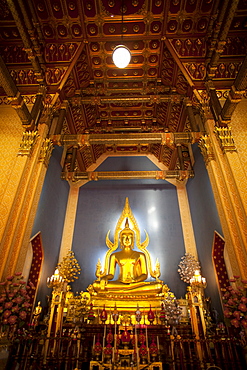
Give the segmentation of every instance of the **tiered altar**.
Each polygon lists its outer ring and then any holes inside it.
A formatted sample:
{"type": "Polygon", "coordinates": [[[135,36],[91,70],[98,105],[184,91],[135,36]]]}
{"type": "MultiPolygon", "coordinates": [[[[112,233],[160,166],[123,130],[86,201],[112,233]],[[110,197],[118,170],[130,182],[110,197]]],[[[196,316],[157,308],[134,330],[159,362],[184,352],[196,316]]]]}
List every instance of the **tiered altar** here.
{"type": "MultiPolygon", "coordinates": [[[[145,241],[141,241],[139,228],[129,204],[128,199],[126,199],[125,205],[117,223],[112,242],[109,237],[110,230],[107,234],[106,239],[107,250],[103,266],[99,259],[95,271],[97,279],[83,292],[76,296],[71,291],[70,286],[63,281],[62,275],[68,276],[69,272],[61,273],[64,268],[65,261],[60,264],[56,273],[49,281],[50,286],[54,288],[48,327],[48,335],[58,336],[72,324],[83,322],[101,329],[101,331],[93,334],[92,357],[90,364],[90,370],[121,368],[161,370],[159,334],[150,334],[150,328],[154,326],[165,329],[168,335],[178,336],[177,326],[180,321],[188,325],[189,319],[189,310],[191,318],[194,322],[193,327],[194,334],[198,339],[200,334],[199,329],[205,332],[206,326],[203,311],[203,283],[200,274],[196,277],[193,291],[189,290],[186,299],[177,300],[166,284],[160,279],[160,266],[158,260],[153,268],[148,248],[149,238],[146,231],[145,241]]],[[[197,348],[199,357],[202,357],[202,350],[199,344],[197,348]]]]}
{"type": "Polygon", "coordinates": [[[72,370],[84,369],[91,370],[131,370],[145,370],[182,369],[187,370],[208,369],[212,366],[219,365],[218,369],[241,370],[245,368],[245,361],[239,348],[245,342],[230,335],[223,324],[213,323],[204,294],[206,283],[199,270],[192,268],[193,274],[184,299],[176,299],[175,295],[160,278],[160,267],[158,259],[153,267],[148,249],[149,239],[147,232],[144,241],[141,241],[139,228],[129,205],[127,198],[125,205],[117,223],[112,242],[109,237],[110,231],[106,237],[106,244],[108,248],[103,265],[99,259],[96,268],[96,280],[84,291],[74,294],[70,285],[80,271],[80,266],[71,250],[58,266],[54,274],[46,280],[52,291],[48,314],[42,319],[42,309],[39,303],[32,315],[29,328],[17,329],[12,325],[9,338],[13,346],[12,354],[7,365],[8,370],[34,368],[49,370],[54,368],[72,370]]]}

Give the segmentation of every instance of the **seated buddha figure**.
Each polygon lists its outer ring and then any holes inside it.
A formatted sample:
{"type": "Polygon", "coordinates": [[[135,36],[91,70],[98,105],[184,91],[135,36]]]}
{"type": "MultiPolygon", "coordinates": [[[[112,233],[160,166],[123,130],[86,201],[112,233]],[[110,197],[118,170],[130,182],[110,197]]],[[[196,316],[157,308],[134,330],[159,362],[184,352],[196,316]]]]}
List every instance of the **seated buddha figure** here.
{"type": "Polygon", "coordinates": [[[156,279],[156,281],[145,281],[148,277],[148,267],[145,253],[140,251],[134,250],[135,234],[133,230],[129,228],[128,218],[126,218],[125,227],[120,233],[119,236],[120,246],[121,250],[113,253],[110,256],[108,269],[108,273],[101,277],[100,281],[95,281],[93,285],[95,291],[106,291],[120,293],[132,291],[137,292],[144,292],[157,293],[161,292],[163,286],[161,281],[156,279]],[[114,280],[117,264],[119,267],[119,276],[114,280]]]}

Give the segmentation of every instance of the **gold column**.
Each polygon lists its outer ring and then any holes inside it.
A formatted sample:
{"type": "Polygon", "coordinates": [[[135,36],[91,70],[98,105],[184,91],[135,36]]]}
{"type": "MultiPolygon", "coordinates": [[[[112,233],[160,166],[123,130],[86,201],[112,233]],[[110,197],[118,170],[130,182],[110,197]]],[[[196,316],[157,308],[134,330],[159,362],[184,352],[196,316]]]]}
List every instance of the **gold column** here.
{"type": "Polygon", "coordinates": [[[73,237],[75,220],[76,216],[77,206],[79,194],[79,184],[77,183],[70,183],[70,190],[67,203],[67,206],[65,218],[62,238],[60,250],[59,258],[58,262],[61,262],[65,256],[66,256],[68,251],[71,250],[73,237]]]}
{"type": "Polygon", "coordinates": [[[27,251],[32,228],[44,179],[52,148],[52,144],[46,138],[48,130],[47,124],[40,124],[37,132],[24,132],[22,143],[21,141],[19,151],[14,167],[19,168],[19,177],[14,170],[9,179],[9,185],[14,192],[10,200],[11,204],[9,208],[9,212],[5,220],[5,226],[2,233],[2,239],[0,253],[1,266],[0,267],[0,278],[7,275],[11,274],[16,271],[21,271],[23,268],[27,251]]]}
{"type": "Polygon", "coordinates": [[[219,135],[215,127],[214,119],[208,118],[206,125],[208,135],[202,137],[200,145],[205,161],[214,194],[217,207],[226,243],[226,247],[231,265],[234,275],[241,275],[242,279],[247,279],[247,255],[246,251],[247,239],[247,225],[246,214],[242,200],[242,196],[239,191],[238,186],[241,187],[240,180],[242,170],[238,167],[233,170],[234,162],[238,162],[237,157],[238,155],[234,147],[227,153],[222,145],[219,135]]]}
{"type": "Polygon", "coordinates": [[[188,198],[186,186],[186,183],[182,182],[181,184],[176,184],[178,200],[180,212],[181,221],[183,233],[184,242],[185,246],[185,252],[188,253],[192,254],[196,259],[198,259],[197,250],[196,246],[194,233],[191,216],[188,198]]]}

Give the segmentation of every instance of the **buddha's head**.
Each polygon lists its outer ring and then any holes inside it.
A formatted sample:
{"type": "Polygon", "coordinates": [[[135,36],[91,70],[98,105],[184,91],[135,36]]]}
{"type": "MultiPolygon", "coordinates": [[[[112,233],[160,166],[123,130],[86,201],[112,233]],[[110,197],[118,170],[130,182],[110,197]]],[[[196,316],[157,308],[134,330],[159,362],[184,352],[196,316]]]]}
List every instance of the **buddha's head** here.
{"type": "Polygon", "coordinates": [[[120,233],[120,246],[122,249],[126,247],[132,248],[133,250],[134,244],[134,232],[133,230],[129,228],[129,225],[128,218],[126,218],[125,227],[120,233]]]}

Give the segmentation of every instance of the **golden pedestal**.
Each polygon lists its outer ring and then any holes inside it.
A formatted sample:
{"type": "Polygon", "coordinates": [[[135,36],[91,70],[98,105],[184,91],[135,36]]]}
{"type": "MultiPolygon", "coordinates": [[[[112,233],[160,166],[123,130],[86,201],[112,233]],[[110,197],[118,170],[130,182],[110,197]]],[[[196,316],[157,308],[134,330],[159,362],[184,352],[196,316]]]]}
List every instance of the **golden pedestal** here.
{"type": "MultiPolygon", "coordinates": [[[[120,370],[141,370],[145,368],[145,369],[152,370],[161,370],[163,369],[162,364],[161,362],[154,362],[149,365],[145,364],[139,364],[139,366],[118,366],[117,369],[120,370]]],[[[107,369],[111,370],[114,368],[116,368],[116,365],[106,363],[102,363],[97,361],[90,361],[90,370],[103,370],[107,368],[107,369]]]]}
{"type": "Polygon", "coordinates": [[[129,325],[138,324],[149,324],[147,316],[150,309],[153,311],[155,317],[154,320],[157,325],[159,318],[159,314],[161,310],[161,304],[164,299],[164,293],[161,297],[156,294],[119,294],[107,293],[103,295],[99,294],[96,296],[92,296],[92,301],[95,311],[98,312],[99,317],[103,306],[107,312],[108,318],[105,324],[113,323],[114,321],[112,315],[115,307],[116,307],[119,315],[118,324],[129,325]],[[141,320],[137,323],[136,316],[136,312],[138,308],[141,313],[141,320]]]}

